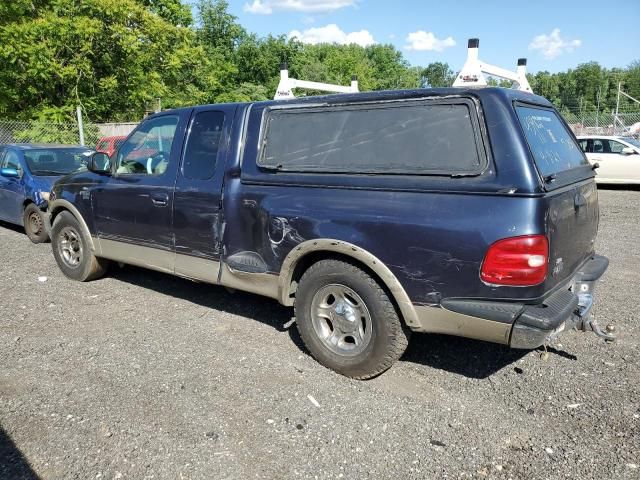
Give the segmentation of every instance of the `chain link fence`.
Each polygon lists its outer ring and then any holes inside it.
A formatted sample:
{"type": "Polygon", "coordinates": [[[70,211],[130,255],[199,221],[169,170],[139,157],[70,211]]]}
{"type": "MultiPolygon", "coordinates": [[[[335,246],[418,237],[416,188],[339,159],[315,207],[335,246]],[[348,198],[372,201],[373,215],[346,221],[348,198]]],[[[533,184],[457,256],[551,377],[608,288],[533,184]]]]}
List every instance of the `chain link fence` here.
{"type": "MultiPolygon", "coordinates": [[[[74,123],[57,123],[37,121],[0,120],[0,144],[13,143],[37,143],[80,144],[80,134],[78,125],[74,123]]],[[[113,123],[99,124],[85,123],[83,129],[85,145],[89,147],[95,147],[100,137],[111,136],[127,136],[138,123],[128,122],[126,123],[113,123]]]]}
{"type": "Polygon", "coordinates": [[[590,112],[562,112],[563,116],[573,131],[575,135],[600,135],[623,136],[633,136],[637,138],[640,134],[640,111],[636,112],[616,113],[590,112]]]}
{"type": "MultiPolygon", "coordinates": [[[[77,123],[56,123],[37,121],[0,120],[0,144],[11,143],[45,143],[76,144],[80,143],[79,129],[77,123]]],[[[562,111],[563,116],[573,131],[575,135],[607,135],[640,136],[640,111],[634,112],[616,113],[568,111],[562,111]]],[[[85,145],[95,147],[100,138],[111,136],[127,136],[136,126],[138,122],[123,122],[121,123],[103,123],[99,124],[85,123],[83,128],[84,132],[85,145]]]]}

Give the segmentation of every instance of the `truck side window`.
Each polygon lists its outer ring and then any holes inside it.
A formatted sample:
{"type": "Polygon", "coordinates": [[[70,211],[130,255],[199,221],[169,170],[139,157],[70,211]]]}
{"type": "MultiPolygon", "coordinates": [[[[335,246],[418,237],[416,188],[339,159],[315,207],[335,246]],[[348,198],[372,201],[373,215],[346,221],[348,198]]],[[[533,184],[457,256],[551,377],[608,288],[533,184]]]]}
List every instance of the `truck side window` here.
{"type": "Polygon", "coordinates": [[[185,178],[204,180],[209,179],[214,175],[218,150],[222,134],[225,116],[223,112],[217,111],[206,111],[197,113],[192,122],[184,156],[182,172],[185,178]]]}
{"type": "Polygon", "coordinates": [[[162,175],[167,169],[170,159],[171,149],[179,117],[174,115],[168,115],[151,119],[143,123],[123,145],[118,151],[117,162],[117,174],[126,174],[151,175],[157,176],[162,175]]]}

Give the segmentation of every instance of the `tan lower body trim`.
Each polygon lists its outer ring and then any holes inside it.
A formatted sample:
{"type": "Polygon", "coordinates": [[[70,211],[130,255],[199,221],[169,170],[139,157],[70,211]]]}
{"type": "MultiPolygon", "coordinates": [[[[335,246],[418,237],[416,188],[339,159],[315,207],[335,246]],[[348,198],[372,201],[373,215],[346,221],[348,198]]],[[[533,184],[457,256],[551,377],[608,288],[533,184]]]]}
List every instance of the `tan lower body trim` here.
{"type": "Polygon", "coordinates": [[[175,262],[175,253],[170,251],[101,238],[96,241],[99,245],[99,252],[98,256],[116,261],[173,274],[175,262]]]}
{"type": "Polygon", "coordinates": [[[175,275],[197,280],[208,283],[217,284],[220,266],[220,262],[206,258],[190,256],[191,255],[176,254],[175,259],[175,275]]]}
{"type": "Polygon", "coordinates": [[[263,273],[249,273],[232,270],[225,263],[221,267],[220,262],[208,259],[179,254],[170,251],[100,238],[93,238],[98,246],[98,256],[117,261],[213,284],[217,284],[273,298],[278,300],[278,275],[263,273]],[[217,281],[220,268],[222,268],[220,282],[217,281]]]}
{"type": "Polygon", "coordinates": [[[98,246],[97,255],[104,258],[179,276],[208,283],[216,284],[221,263],[213,260],[175,253],[171,251],[101,238],[94,237],[94,243],[98,246]]]}
{"type": "Polygon", "coordinates": [[[264,273],[252,273],[242,272],[230,269],[225,263],[221,268],[222,270],[220,284],[227,287],[258,294],[275,299],[279,299],[278,276],[274,274],[264,273]]]}
{"type": "Polygon", "coordinates": [[[415,331],[446,334],[504,344],[508,344],[512,325],[465,315],[450,311],[440,307],[436,307],[415,305],[415,309],[421,326],[415,331]]]}
{"type": "MultiPolygon", "coordinates": [[[[184,255],[177,255],[173,252],[154,248],[94,237],[94,242],[97,246],[98,256],[138,266],[218,285],[218,273],[221,268],[220,285],[280,300],[279,275],[265,273],[250,273],[233,270],[226,265],[212,260],[184,255]]],[[[512,325],[460,314],[435,306],[411,305],[416,312],[417,324],[408,325],[413,331],[447,334],[504,344],[508,344],[512,325]]]]}

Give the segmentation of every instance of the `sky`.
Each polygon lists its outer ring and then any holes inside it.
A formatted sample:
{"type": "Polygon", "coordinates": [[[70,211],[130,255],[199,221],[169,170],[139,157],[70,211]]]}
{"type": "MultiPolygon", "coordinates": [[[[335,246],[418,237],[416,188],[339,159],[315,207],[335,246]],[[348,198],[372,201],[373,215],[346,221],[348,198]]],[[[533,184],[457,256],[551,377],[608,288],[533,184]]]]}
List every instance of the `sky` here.
{"type": "Polygon", "coordinates": [[[640,60],[640,0],[554,0],[523,1],[483,0],[476,1],[380,0],[229,0],[229,9],[247,30],[263,36],[268,34],[294,36],[306,43],[328,42],[368,44],[377,43],[390,43],[397,47],[411,64],[425,66],[434,61],[447,62],[455,72],[464,65],[468,38],[480,38],[479,57],[483,62],[514,70],[518,58],[527,57],[529,73],[544,70],[552,72],[563,71],[589,61],[596,61],[607,68],[627,66],[635,60],[640,60]]]}

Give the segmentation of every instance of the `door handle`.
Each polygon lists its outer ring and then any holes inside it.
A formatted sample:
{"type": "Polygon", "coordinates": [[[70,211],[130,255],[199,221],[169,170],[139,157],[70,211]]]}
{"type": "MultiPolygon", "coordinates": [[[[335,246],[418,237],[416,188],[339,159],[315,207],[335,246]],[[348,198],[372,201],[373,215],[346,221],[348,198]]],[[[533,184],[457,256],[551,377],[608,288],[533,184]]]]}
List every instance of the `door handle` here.
{"type": "Polygon", "coordinates": [[[154,206],[163,207],[167,206],[169,197],[168,194],[164,193],[154,193],[152,194],[151,195],[151,199],[154,206]]]}

